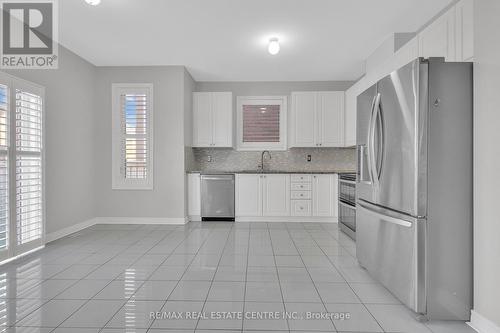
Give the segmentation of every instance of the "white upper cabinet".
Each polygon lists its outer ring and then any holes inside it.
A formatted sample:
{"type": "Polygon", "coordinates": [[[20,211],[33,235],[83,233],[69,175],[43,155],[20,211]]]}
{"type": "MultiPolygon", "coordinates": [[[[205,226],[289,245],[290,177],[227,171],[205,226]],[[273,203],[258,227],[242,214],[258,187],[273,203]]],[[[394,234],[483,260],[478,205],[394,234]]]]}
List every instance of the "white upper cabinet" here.
{"type": "Polygon", "coordinates": [[[319,130],[317,143],[322,147],[344,147],[344,114],[345,110],[344,105],[344,100],[345,92],[318,92],[318,100],[317,117],[319,130]]]}
{"type": "Polygon", "coordinates": [[[317,94],[316,92],[294,92],[292,95],[292,108],[291,131],[291,135],[292,137],[290,145],[293,147],[312,147],[316,145],[317,140],[316,136],[317,126],[316,112],[317,94]]]}
{"type": "Polygon", "coordinates": [[[313,216],[320,217],[334,217],[339,216],[337,212],[338,208],[337,188],[338,180],[337,175],[329,174],[319,174],[313,176],[312,191],[313,212],[313,216]]]}
{"type": "Polygon", "coordinates": [[[474,0],[463,0],[456,4],[456,55],[457,61],[473,61],[474,53],[474,5],[474,0]]]}
{"type": "Polygon", "coordinates": [[[431,57],[445,57],[446,61],[455,61],[456,59],[455,52],[456,54],[455,45],[455,6],[438,18],[421,32],[419,35],[419,55],[426,58],[431,57]]]}
{"type": "Polygon", "coordinates": [[[233,147],[233,121],[232,92],[195,92],[193,95],[193,147],[233,147]]]}
{"type": "Polygon", "coordinates": [[[290,147],[344,147],[344,92],[333,91],[331,92],[292,92],[292,115],[290,125],[290,147]]]}
{"type": "Polygon", "coordinates": [[[263,215],[272,217],[275,216],[290,216],[290,175],[286,174],[276,174],[272,175],[268,174],[263,176],[264,181],[263,200],[263,215]]]}

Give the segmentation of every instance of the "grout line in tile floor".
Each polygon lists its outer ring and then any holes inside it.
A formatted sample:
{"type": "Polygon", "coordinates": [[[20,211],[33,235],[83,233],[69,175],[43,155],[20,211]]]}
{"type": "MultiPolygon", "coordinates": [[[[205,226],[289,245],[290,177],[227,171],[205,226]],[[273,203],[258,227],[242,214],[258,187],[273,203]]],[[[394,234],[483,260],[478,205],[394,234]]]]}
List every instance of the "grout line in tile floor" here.
{"type": "MultiPolygon", "coordinates": [[[[209,288],[201,310],[203,312],[205,308],[208,299],[210,295],[210,292],[214,282],[217,271],[220,265],[220,263],[224,254],[224,251],[227,245],[228,240],[231,233],[232,228],[233,230],[233,225],[231,225],[231,227],[227,233],[226,240],[225,242],[220,256],[214,273],[212,277],[211,283],[209,288]]],[[[199,317],[195,327],[195,331],[197,329],[201,319],[199,317]]]]}
{"type": "MultiPolygon", "coordinates": [[[[128,293],[128,288],[110,289],[111,293],[109,299],[117,300],[106,314],[100,317],[99,325],[87,318],[86,313],[80,310],[113,282],[124,282],[123,272],[113,275],[120,268],[111,268],[104,271],[105,275],[89,277],[104,279],[103,283],[89,284],[88,290],[76,296],[65,294],[63,298],[74,299],[80,298],[81,303],[75,302],[76,308],[47,324],[52,327],[47,331],[62,330],[72,330],[61,326],[73,326],[67,321],[79,311],[76,326],[102,326],[87,329],[92,332],[103,332],[109,328],[117,332],[127,330],[128,325],[121,313],[137,295],[147,308],[133,308],[134,315],[142,320],[136,323],[136,331],[161,332],[172,332],[173,328],[155,330],[155,320],[148,320],[147,313],[149,307],[155,311],[165,311],[168,303],[172,301],[173,294],[182,281],[205,281],[200,289],[201,293],[195,293],[192,301],[187,301],[180,297],[179,302],[199,302],[199,307],[204,311],[208,309],[210,295],[218,280],[225,289],[224,282],[229,282],[228,286],[238,285],[237,299],[230,293],[223,292],[222,297],[217,297],[213,301],[229,308],[231,302],[238,302],[243,294],[243,312],[248,311],[253,303],[277,303],[276,299],[264,296],[248,301],[247,287],[251,271],[257,279],[251,284],[258,288],[273,285],[277,296],[282,298],[281,303],[285,311],[289,311],[287,303],[316,303],[315,308],[321,307],[328,312],[327,304],[362,304],[367,324],[372,323],[374,329],[380,323],[368,307],[371,303],[384,305],[385,298],[378,299],[374,302],[363,302],[365,290],[376,293],[377,289],[359,289],[355,283],[347,281],[352,273],[362,274],[356,270],[343,272],[343,267],[350,268],[353,255],[352,242],[346,239],[336,230],[334,225],[316,224],[239,223],[229,224],[215,223],[211,224],[193,223],[173,228],[162,228],[151,226],[126,227],[122,226],[111,226],[107,229],[86,229],[73,239],[65,238],[54,244],[50,251],[40,252],[27,260],[23,260],[8,266],[10,284],[13,288],[8,294],[22,289],[16,284],[16,276],[26,274],[45,276],[41,281],[57,281],[53,277],[74,267],[86,259],[85,263],[94,266],[89,272],[75,271],[77,279],[61,290],[56,286],[57,282],[52,282],[44,287],[39,284],[30,285],[26,291],[28,296],[33,297],[47,296],[46,290],[50,299],[32,298],[36,306],[20,316],[15,309],[7,311],[8,319],[15,319],[14,326],[22,320],[25,328],[21,327],[17,330],[33,330],[46,322],[31,316],[36,310],[43,318],[66,305],[63,301],[46,307],[46,304],[76,285],[97,270],[112,263],[124,267],[144,267],[147,276],[138,276],[132,292],[128,293]],[[328,269],[335,269],[346,288],[353,294],[352,303],[340,303],[333,291],[331,300],[320,293],[323,287],[320,283],[334,283],[338,278],[329,279],[328,269]],[[310,292],[306,292],[306,298],[300,299],[294,291],[296,285],[300,288],[301,283],[311,285],[310,292]],[[170,281],[164,284],[172,290],[164,290],[160,298],[154,293],[164,285],[152,283],[153,288],[143,286],[150,281],[170,281]],[[213,275],[199,273],[195,264],[202,266],[213,266],[213,275]],[[61,270],[53,274],[60,267],[50,267],[46,270],[45,265],[60,265],[61,270]],[[330,267],[324,272],[313,268],[330,267]],[[221,267],[234,267],[225,272],[221,267]],[[195,267],[191,274],[187,278],[188,270],[195,267]],[[161,268],[167,275],[157,274],[161,268]],[[289,286],[293,287],[292,294],[287,290],[289,286]],[[131,259],[127,258],[127,253],[131,253],[131,259]],[[71,261],[71,256],[79,259],[71,261]],[[219,271],[221,279],[216,278],[219,271]],[[242,293],[240,288],[242,284],[244,288],[242,293]],[[120,255],[124,256],[113,262],[120,255]],[[27,266],[26,270],[19,265],[27,266]],[[264,281],[275,281],[268,284],[264,281]],[[281,289],[278,295],[277,286],[281,289]],[[59,251],[65,255],[58,255],[59,251]],[[236,280],[240,283],[231,283],[236,280]]],[[[246,327],[244,317],[241,323],[236,323],[235,329],[216,329],[221,325],[213,324],[205,331],[210,332],[258,332],[268,328],[282,328],[281,332],[298,332],[294,322],[285,318],[287,324],[281,323],[283,327],[277,327],[272,323],[246,327]]],[[[190,333],[203,328],[201,318],[191,323],[193,329],[177,329],[176,331],[190,333]]],[[[438,333],[442,328],[431,327],[419,327],[419,332],[438,333]]],[[[90,311],[99,311],[100,302],[87,306],[90,311]]],[[[380,308],[385,311],[385,315],[391,316],[392,307],[380,308]]],[[[331,331],[341,330],[335,324],[333,319],[331,331]]],[[[413,324],[409,322],[408,330],[401,326],[400,331],[408,332],[413,324]]],[[[303,332],[309,332],[307,323],[299,323],[304,326],[303,332]]],[[[22,305],[14,297],[12,305],[22,305]]],[[[394,307],[396,317],[401,309],[394,307]]],[[[322,328],[310,323],[310,327],[322,328]]],[[[324,292],[328,292],[327,285],[324,292]]],[[[361,283],[369,285],[374,283],[361,283]]]]}
{"type": "MultiPolygon", "coordinates": [[[[74,311],[54,329],[54,331],[60,327],[71,317],[84,306],[92,300],[97,295],[108,286],[113,282],[116,281],[116,277],[117,277],[122,273],[115,275],[115,278],[111,279],[108,284],[101,289],[91,297],[79,307],[74,311]]],[[[117,257],[121,253],[117,253],[117,254],[87,274],[75,283],[75,284],[79,281],[83,280],[93,272],[102,267],[108,262],[117,257]]],[[[124,303],[110,318],[99,331],[103,329],[106,325],[121,309],[133,295],[133,293],[124,303]]],[[[156,242],[150,249],[163,240],[169,236],[173,231],[168,232],[165,236],[156,242]]],[[[133,266],[135,262],[136,262],[141,258],[145,256],[148,252],[147,250],[146,252],[130,264],[127,266],[129,267],[133,266]]],[[[138,243],[143,239],[139,239],[135,242],[134,242],[124,249],[126,250],[130,248],[138,243]]],[[[134,290],[134,293],[147,281],[143,279],[141,285],[134,290]]],[[[194,229],[189,232],[189,234],[185,237],[187,238],[191,233],[194,229]]],[[[153,233],[154,231],[153,229],[149,234],[153,233]]],[[[60,293],[58,295],[65,291],[68,287],[60,293]]],[[[155,272],[153,271],[149,276],[150,276],[155,272]]],[[[158,269],[161,265],[156,268],[158,269]]],[[[56,295],[54,298],[58,296],[56,295]]],[[[170,254],[167,258],[171,255],[170,254]]]]}
{"type": "MultiPolygon", "coordinates": [[[[366,310],[367,310],[370,315],[375,321],[380,328],[381,328],[383,332],[386,332],[379,321],[377,319],[368,308],[365,303],[361,300],[360,296],[358,295],[344,276],[343,272],[339,272],[344,278],[345,279],[347,284],[354,294],[360,301],[360,305],[361,303],[366,310]]],[[[338,270],[333,263],[330,258],[324,251],[320,246],[321,251],[322,251],[325,255],[333,266],[338,270]]],[[[312,237],[315,243],[319,246],[316,240],[312,237]]],[[[345,247],[340,243],[339,241],[339,245],[342,247],[345,247]]],[[[324,229],[323,225],[321,227],[324,229]]]]}
{"type": "MultiPolygon", "coordinates": [[[[96,270],[100,268],[106,264],[110,259],[100,265],[96,265],[97,267],[79,279],[74,279],[75,282],[70,285],[49,299],[41,299],[41,305],[31,311],[31,312],[20,318],[9,327],[13,327],[19,322],[30,315],[30,314],[39,309],[44,305],[53,300],[60,294],[64,292],[68,289],[72,287],[96,270]]],[[[64,272],[74,266],[79,264],[75,263],[76,264],[72,264],[67,268],[50,276],[49,278],[43,279],[41,283],[45,281],[49,280],[53,277],[64,272]]],[[[89,298],[79,307],[64,320],[61,324],[70,317],[93,298],[89,298]]],[[[115,280],[113,279],[94,295],[95,296],[115,280]]],[[[126,248],[129,248],[141,240],[137,240],[137,241],[130,245],[130,246],[126,248]]],[[[93,255],[92,253],[85,258],[89,257],[93,255]]],[[[32,288],[26,291],[29,292],[32,288]]],[[[117,253],[113,258],[117,256],[117,253]]],[[[68,280],[73,280],[72,278],[68,280]]],[[[91,243],[92,241],[87,242],[91,243]]]]}
{"type": "MultiPolygon", "coordinates": [[[[281,284],[279,272],[277,264],[276,257],[272,240],[271,234],[269,228],[267,230],[271,246],[271,249],[273,253],[273,259],[275,264],[275,268],[277,276],[278,282],[280,289],[283,307],[283,308],[286,313],[285,298],[283,293],[283,289],[281,284]]],[[[285,319],[288,329],[290,332],[290,327],[289,323],[287,319],[285,319]]]]}
{"type": "MultiPolygon", "coordinates": [[[[175,285],[172,290],[167,297],[159,311],[160,312],[162,312],[170,298],[172,294],[182,280],[187,271],[198,254],[200,250],[207,241],[212,233],[215,232],[213,228],[206,236],[202,243],[198,248],[195,254],[189,264],[185,269],[183,273],[180,277],[175,285]]],[[[169,256],[170,257],[175,251],[188,237],[186,237],[183,241],[179,243],[169,256]]],[[[147,327],[147,331],[151,330],[152,327],[157,319],[154,319],[150,324],[148,328],[147,327]]],[[[190,232],[189,236],[192,233],[190,232]]],[[[195,230],[197,229],[192,229],[195,230]]],[[[207,296],[208,298],[208,293],[207,296]]]]}
{"type": "MultiPolygon", "coordinates": [[[[307,266],[304,261],[302,255],[299,250],[294,239],[293,238],[288,228],[287,227],[287,232],[299,255],[304,266],[319,297],[322,302],[323,307],[326,312],[327,308],[325,303],[312,277],[307,266]]],[[[333,319],[329,319],[332,323],[335,330],[338,331],[333,319]]],[[[319,247],[319,246],[315,240],[315,244],[319,247]]],[[[336,270],[335,266],[331,265],[335,268],[336,270]]]]}

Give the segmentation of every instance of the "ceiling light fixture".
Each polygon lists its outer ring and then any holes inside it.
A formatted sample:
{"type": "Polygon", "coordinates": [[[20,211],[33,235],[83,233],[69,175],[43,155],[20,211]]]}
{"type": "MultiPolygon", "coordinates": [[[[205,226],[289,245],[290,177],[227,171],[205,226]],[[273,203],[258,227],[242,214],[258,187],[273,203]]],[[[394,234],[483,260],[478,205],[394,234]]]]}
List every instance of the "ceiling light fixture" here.
{"type": "Polygon", "coordinates": [[[278,38],[272,38],[269,40],[268,51],[271,55],[275,55],[279,53],[280,49],[280,46],[278,38]]]}
{"type": "Polygon", "coordinates": [[[87,4],[94,6],[96,6],[100,4],[101,2],[101,0],[85,0],[87,4]]]}

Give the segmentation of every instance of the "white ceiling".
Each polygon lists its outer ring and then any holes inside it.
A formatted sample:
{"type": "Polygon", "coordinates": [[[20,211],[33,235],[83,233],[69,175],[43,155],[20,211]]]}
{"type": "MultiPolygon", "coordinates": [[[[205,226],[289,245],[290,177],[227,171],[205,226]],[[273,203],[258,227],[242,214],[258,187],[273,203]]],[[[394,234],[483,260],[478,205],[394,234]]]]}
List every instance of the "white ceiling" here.
{"type": "Polygon", "coordinates": [[[453,0],[105,0],[97,7],[87,5],[84,0],[61,0],[60,5],[60,43],[97,66],[166,65],[185,65],[197,81],[300,81],[355,80],[363,73],[363,61],[393,32],[414,32],[453,0]],[[276,57],[267,54],[267,40],[273,36],[280,37],[281,51],[276,57]]]}

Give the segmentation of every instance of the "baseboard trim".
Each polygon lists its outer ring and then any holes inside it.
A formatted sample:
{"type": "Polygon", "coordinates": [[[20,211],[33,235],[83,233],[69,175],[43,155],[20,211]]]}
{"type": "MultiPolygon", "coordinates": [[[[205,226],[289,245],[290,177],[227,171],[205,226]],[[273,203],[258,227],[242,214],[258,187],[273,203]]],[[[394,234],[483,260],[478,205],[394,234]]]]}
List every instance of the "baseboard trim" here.
{"type": "Polygon", "coordinates": [[[92,219],[87,220],[71,226],[64,228],[48,234],[46,234],[45,239],[45,243],[49,243],[69,235],[80,231],[96,224],[97,223],[97,219],[96,218],[92,218],[92,219]]]}
{"type": "Polygon", "coordinates": [[[96,217],[97,224],[134,224],[149,225],[147,224],[154,225],[184,225],[187,221],[185,217],[179,218],[161,218],[139,217],[96,217]]]}
{"type": "Polygon", "coordinates": [[[137,218],[127,217],[96,217],[62,229],[56,231],[45,235],[45,241],[46,244],[80,231],[97,224],[141,224],[148,225],[146,224],[157,225],[163,224],[166,225],[184,225],[190,221],[186,218],[145,218],[141,217],[137,218]]]}
{"type": "Polygon", "coordinates": [[[485,317],[474,310],[472,310],[471,313],[471,320],[467,324],[475,330],[480,333],[500,333],[500,327],[498,326],[493,322],[485,317]]]}
{"type": "Polygon", "coordinates": [[[237,222],[270,222],[268,223],[277,222],[282,222],[289,223],[287,222],[304,223],[338,223],[338,218],[334,217],[236,217],[235,220],[237,222]]]}

